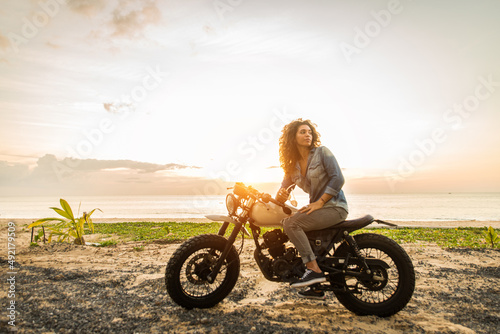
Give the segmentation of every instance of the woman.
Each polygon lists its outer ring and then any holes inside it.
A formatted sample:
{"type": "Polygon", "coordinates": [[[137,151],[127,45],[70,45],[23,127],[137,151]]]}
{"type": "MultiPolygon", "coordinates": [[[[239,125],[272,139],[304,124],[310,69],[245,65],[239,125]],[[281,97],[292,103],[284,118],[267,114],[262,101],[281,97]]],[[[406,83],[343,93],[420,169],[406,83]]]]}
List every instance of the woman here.
{"type": "MultiPolygon", "coordinates": [[[[294,288],[304,287],[327,281],[325,275],[319,267],[305,232],[327,228],[345,220],[348,214],[348,207],[342,188],[344,180],[341,170],[334,156],[328,148],[320,145],[319,133],[315,130],[315,126],[311,121],[299,119],[284,126],[279,142],[280,164],[284,171],[285,175],[276,199],[281,202],[285,202],[289,196],[287,189],[295,184],[309,194],[309,204],[301,209],[294,215],[283,220],[283,227],[290,240],[294,244],[306,266],[306,270],[299,282],[290,285],[294,288]]],[[[310,289],[299,292],[300,296],[308,298],[324,299],[324,292],[310,289]]]]}

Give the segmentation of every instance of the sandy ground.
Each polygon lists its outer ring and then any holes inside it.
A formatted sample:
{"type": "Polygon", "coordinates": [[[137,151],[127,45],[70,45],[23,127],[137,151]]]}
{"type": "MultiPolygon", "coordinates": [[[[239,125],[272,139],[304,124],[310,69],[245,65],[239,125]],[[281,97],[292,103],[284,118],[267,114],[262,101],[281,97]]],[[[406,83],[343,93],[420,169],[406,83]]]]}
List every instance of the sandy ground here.
{"type": "MultiPolygon", "coordinates": [[[[475,250],[466,249],[444,250],[433,244],[402,244],[413,260],[417,277],[416,290],[407,307],[393,317],[356,316],[339,304],[333,294],[328,292],[326,301],[301,300],[287,284],[268,282],[261,274],[253,259],[253,244],[247,240],[241,256],[241,272],[236,287],[224,301],[215,307],[207,310],[185,310],[173,303],[165,291],[164,274],[166,263],[179,244],[129,242],[112,247],[100,248],[67,244],[52,244],[34,248],[29,247],[30,231],[21,231],[22,224],[30,221],[17,220],[16,243],[16,326],[20,333],[286,333],[497,333],[500,323],[500,251],[491,249],[475,250]]],[[[2,268],[1,315],[0,333],[8,329],[6,306],[13,299],[7,297],[6,273],[7,263],[7,224],[4,219],[0,223],[0,263],[2,268]]]]}
{"type": "MultiPolygon", "coordinates": [[[[438,228],[465,227],[486,227],[491,226],[494,228],[500,228],[500,221],[447,221],[443,220],[438,222],[434,221],[431,222],[427,221],[387,221],[391,223],[396,224],[400,227],[434,227],[438,228]]],[[[107,223],[130,222],[210,222],[211,220],[204,218],[97,218],[92,221],[98,223],[107,223]]],[[[19,226],[23,226],[25,224],[29,224],[39,218],[26,219],[28,218],[18,219],[12,219],[2,218],[0,221],[0,226],[5,224],[10,221],[15,221],[19,226]]],[[[381,227],[385,226],[375,223],[369,226],[381,227]]],[[[358,218],[357,216],[352,218],[358,218]]]]}
{"type": "MultiPolygon", "coordinates": [[[[435,222],[417,221],[388,221],[391,223],[396,224],[400,227],[438,227],[442,228],[453,227],[480,227],[491,226],[494,228],[500,228],[500,221],[491,221],[487,222],[481,221],[439,221],[439,223],[435,222]]],[[[100,219],[92,220],[98,223],[102,223],[125,222],[123,221],[132,222],[140,221],[163,222],[183,222],[187,221],[194,222],[209,222],[210,220],[203,218],[187,218],[153,219],[134,219],[112,218],[106,219],[100,219]]],[[[381,225],[377,223],[375,223],[369,226],[381,227],[385,227],[385,225],[381,225]]],[[[34,220],[24,220],[27,222],[30,222],[34,220]]]]}

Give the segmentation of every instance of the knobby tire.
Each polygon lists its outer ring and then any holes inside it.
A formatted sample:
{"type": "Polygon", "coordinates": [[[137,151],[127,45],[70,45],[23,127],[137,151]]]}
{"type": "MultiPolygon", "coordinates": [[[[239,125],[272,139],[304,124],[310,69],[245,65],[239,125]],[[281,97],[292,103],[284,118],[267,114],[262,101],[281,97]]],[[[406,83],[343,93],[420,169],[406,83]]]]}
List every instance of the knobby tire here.
{"type": "MultiPolygon", "coordinates": [[[[375,287],[372,291],[358,280],[355,287],[362,287],[358,290],[352,286],[344,291],[337,291],[335,294],[341,304],[351,311],[359,315],[374,315],[385,317],[395,314],[404,308],[410,300],[415,288],[415,274],[413,265],[409,257],[402,247],[390,238],[381,235],[368,233],[353,236],[357,243],[362,254],[369,256],[372,254],[386,254],[384,261],[393,267],[386,270],[389,272],[389,279],[386,284],[380,287],[380,293],[375,287]],[[386,300],[378,301],[371,297],[370,294],[375,296],[380,294],[385,297],[383,290],[388,290],[387,294],[390,295],[386,300]],[[397,277],[391,277],[391,272],[397,277]],[[363,296],[363,294],[368,295],[368,297],[363,296]]],[[[352,257],[356,255],[351,252],[350,248],[344,241],[335,252],[335,256],[345,257],[350,252],[352,257]]],[[[341,277],[337,276],[336,281],[342,285],[346,283],[346,278],[343,274],[341,277]]],[[[348,282],[355,282],[357,279],[348,277],[348,282]]]]}
{"type": "Polygon", "coordinates": [[[185,242],[174,252],[167,265],[165,273],[166,290],[174,302],[187,309],[198,308],[209,308],[214,306],[224,299],[231,291],[235,285],[239,275],[240,267],[240,263],[239,256],[234,246],[231,246],[229,253],[219,273],[215,282],[211,284],[206,279],[206,274],[210,272],[213,266],[222,253],[227,243],[227,239],[221,236],[212,234],[206,234],[193,237],[185,242]]]}

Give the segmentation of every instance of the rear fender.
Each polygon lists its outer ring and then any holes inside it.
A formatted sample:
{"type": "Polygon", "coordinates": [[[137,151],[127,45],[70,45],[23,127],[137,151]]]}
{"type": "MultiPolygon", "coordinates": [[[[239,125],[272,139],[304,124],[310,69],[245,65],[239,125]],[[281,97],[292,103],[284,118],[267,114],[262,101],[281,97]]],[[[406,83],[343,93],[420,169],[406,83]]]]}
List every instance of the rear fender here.
{"type": "Polygon", "coordinates": [[[378,259],[374,259],[366,258],[365,260],[368,266],[378,266],[382,267],[386,269],[390,268],[390,267],[385,261],[378,259]]]}

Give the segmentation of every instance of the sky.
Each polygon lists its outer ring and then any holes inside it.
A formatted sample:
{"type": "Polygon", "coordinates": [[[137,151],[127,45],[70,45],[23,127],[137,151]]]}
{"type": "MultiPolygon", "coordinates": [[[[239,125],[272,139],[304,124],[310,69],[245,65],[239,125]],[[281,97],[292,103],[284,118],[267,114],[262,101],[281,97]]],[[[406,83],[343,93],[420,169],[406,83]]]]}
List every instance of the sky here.
{"type": "Polygon", "coordinates": [[[346,193],[444,192],[500,192],[500,34],[500,1],[415,0],[367,1],[306,1],[212,0],[196,1],[80,0],[2,1],[0,14],[0,196],[95,195],[226,194],[228,185],[239,181],[260,186],[263,191],[276,191],[283,175],[279,166],[278,139],[284,125],[297,118],[311,119],[317,126],[323,144],[332,150],[344,172],[346,193]]]}

